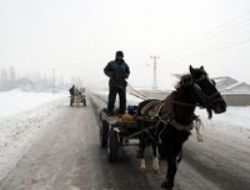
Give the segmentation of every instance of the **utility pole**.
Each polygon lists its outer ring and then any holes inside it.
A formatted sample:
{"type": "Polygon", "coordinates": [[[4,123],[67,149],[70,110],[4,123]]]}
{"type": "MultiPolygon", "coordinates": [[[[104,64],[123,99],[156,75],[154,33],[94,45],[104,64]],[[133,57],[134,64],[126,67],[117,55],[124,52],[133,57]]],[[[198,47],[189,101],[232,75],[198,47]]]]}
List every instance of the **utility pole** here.
{"type": "Polygon", "coordinates": [[[161,58],[160,57],[155,55],[154,56],[150,56],[151,59],[153,59],[153,81],[152,90],[157,90],[158,87],[157,82],[157,59],[161,58]]]}
{"type": "Polygon", "coordinates": [[[55,68],[53,68],[53,90],[52,92],[54,95],[55,91],[56,81],[55,72],[55,68]]]}

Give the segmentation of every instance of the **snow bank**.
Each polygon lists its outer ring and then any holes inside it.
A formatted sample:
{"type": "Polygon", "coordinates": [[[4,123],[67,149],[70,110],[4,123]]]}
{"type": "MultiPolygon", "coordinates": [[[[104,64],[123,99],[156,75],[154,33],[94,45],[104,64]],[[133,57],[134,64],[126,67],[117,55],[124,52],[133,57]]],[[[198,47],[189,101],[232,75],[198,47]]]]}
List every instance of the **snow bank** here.
{"type": "Polygon", "coordinates": [[[250,107],[249,106],[245,107],[228,107],[226,112],[222,114],[213,114],[213,118],[210,120],[206,117],[208,117],[206,111],[204,110],[197,109],[196,114],[200,115],[205,128],[201,131],[206,134],[208,133],[213,135],[216,139],[220,139],[223,141],[227,141],[227,143],[230,143],[236,145],[236,144],[240,146],[241,145],[250,148],[250,116],[249,118],[250,111],[250,107]]]}
{"type": "MultiPolygon", "coordinates": [[[[214,113],[213,122],[218,122],[222,123],[222,122],[231,126],[237,126],[241,128],[249,129],[250,131],[250,116],[249,118],[250,112],[250,106],[242,107],[234,107],[230,106],[232,107],[228,107],[226,112],[225,113],[216,115],[214,113]]],[[[205,117],[206,117],[206,113],[201,111],[198,111],[198,113],[205,117]]]]}
{"type": "Polygon", "coordinates": [[[53,113],[58,113],[58,108],[63,105],[64,106],[68,106],[68,100],[65,94],[54,94],[48,93],[24,92],[20,90],[14,90],[9,92],[1,92],[0,95],[0,159],[0,180],[4,178],[7,173],[15,166],[32,144],[32,141],[37,139],[42,130],[43,126],[48,122],[48,118],[52,117],[53,113]]]}
{"type": "Polygon", "coordinates": [[[24,92],[21,90],[17,89],[12,91],[4,92],[0,92],[0,106],[1,104],[0,111],[0,118],[3,117],[9,116],[15,114],[25,111],[33,109],[38,106],[42,105],[42,104],[50,102],[66,95],[59,93],[61,94],[57,94],[38,92],[24,92]]]}

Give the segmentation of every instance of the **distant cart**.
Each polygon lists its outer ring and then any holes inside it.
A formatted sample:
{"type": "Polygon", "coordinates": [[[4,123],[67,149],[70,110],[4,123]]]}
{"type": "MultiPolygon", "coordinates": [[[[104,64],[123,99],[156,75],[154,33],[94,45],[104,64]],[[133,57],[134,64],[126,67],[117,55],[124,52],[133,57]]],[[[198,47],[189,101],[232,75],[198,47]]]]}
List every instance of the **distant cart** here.
{"type": "Polygon", "coordinates": [[[74,107],[72,106],[78,106],[78,108],[81,104],[85,107],[87,105],[86,96],[81,94],[78,95],[70,96],[70,106],[74,107]]]}
{"type": "Polygon", "coordinates": [[[84,89],[83,87],[79,89],[77,88],[75,88],[74,95],[71,95],[70,98],[70,106],[78,106],[78,108],[81,104],[85,107],[87,104],[85,92],[86,93],[85,87],[84,89]]]}

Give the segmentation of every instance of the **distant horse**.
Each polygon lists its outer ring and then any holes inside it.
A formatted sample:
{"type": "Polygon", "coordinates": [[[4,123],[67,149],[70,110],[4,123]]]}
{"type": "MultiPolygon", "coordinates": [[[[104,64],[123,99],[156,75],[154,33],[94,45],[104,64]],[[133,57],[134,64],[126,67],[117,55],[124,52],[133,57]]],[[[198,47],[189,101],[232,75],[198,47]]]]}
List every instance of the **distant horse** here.
{"type": "Polygon", "coordinates": [[[148,142],[152,145],[154,154],[153,167],[156,172],[159,168],[159,162],[157,156],[157,146],[158,148],[159,154],[167,160],[168,166],[166,177],[161,186],[165,189],[172,190],[177,169],[177,157],[181,154],[183,143],[187,140],[194,125],[194,123],[197,117],[194,113],[197,106],[204,108],[207,110],[210,120],[212,117],[212,112],[219,114],[225,112],[227,105],[223,98],[217,89],[214,81],[210,79],[203,66],[199,68],[193,68],[191,65],[189,69],[190,73],[185,75],[181,76],[175,90],[163,101],[157,100],[147,100],[139,103],[137,117],[142,119],[138,119],[138,124],[145,129],[147,129],[140,137],[140,150],[139,155],[141,159],[141,170],[146,170],[144,155],[145,148],[148,142]]]}

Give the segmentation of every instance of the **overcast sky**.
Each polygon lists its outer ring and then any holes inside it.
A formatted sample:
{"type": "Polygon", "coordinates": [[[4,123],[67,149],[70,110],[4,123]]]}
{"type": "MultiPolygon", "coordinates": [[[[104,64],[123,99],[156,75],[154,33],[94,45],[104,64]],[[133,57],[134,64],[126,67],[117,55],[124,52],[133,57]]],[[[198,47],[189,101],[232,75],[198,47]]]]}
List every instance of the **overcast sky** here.
{"type": "Polygon", "coordinates": [[[72,76],[81,76],[87,84],[107,85],[107,79],[103,73],[103,67],[114,58],[115,50],[123,50],[125,54],[125,59],[131,68],[131,75],[129,82],[135,86],[150,86],[152,82],[152,61],[148,56],[153,55],[159,55],[158,66],[158,80],[160,88],[168,88],[174,85],[175,79],[172,74],[186,72],[190,63],[196,66],[204,65],[210,76],[220,76],[229,75],[243,81],[250,83],[250,0],[245,0],[0,0],[0,65],[6,67],[11,65],[16,67],[17,72],[22,73],[34,72],[45,73],[51,72],[54,66],[58,75],[62,74],[68,79],[72,76]]]}

